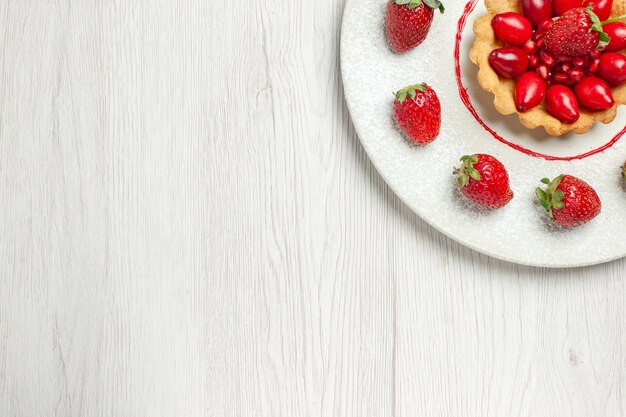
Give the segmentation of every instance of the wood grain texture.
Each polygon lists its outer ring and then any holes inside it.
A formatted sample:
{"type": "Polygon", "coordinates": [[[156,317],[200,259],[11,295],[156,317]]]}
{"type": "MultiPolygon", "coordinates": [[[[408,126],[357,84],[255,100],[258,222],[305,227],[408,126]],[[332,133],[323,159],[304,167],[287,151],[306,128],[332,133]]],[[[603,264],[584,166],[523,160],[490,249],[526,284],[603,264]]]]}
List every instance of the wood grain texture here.
{"type": "Polygon", "coordinates": [[[409,211],[385,185],[360,147],[344,104],[338,62],[338,46],[343,1],[290,2],[275,0],[242,2],[142,0],[2,0],[0,8],[0,415],[15,417],[56,416],[208,416],[212,417],[305,416],[626,416],[626,319],[624,306],[626,261],[568,272],[532,269],[496,261],[463,248],[436,232],[409,211]]]}

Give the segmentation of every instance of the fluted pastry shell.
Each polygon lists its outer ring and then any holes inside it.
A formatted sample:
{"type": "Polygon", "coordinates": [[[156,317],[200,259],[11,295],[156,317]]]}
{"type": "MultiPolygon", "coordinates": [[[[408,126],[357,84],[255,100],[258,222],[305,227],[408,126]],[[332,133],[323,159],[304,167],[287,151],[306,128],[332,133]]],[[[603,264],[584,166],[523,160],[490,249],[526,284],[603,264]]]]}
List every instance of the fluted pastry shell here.
{"type": "MultiPolygon", "coordinates": [[[[563,123],[548,113],[544,103],[524,113],[517,112],[514,101],[515,80],[499,77],[489,64],[488,58],[491,51],[505,45],[497,39],[491,26],[491,21],[496,14],[510,11],[521,13],[520,0],[484,0],[488,14],[477,19],[474,23],[473,29],[476,37],[470,52],[470,59],[479,67],[478,80],[481,87],[494,95],[494,106],[499,113],[506,115],[517,113],[521,123],[530,130],[542,126],[550,136],[560,136],[572,131],[577,134],[583,134],[589,132],[596,121],[607,124],[613,121],[617,114],[617,108],[621,105],[626,104],[626,84],[611,88],[616,103],[609,109],[602,111],[591,111],[581,106],[579,120],[571,124],[563,123]]],[[[615,0],[613,5],[612,16],[626,14],[626,0],[615,0]]]]}

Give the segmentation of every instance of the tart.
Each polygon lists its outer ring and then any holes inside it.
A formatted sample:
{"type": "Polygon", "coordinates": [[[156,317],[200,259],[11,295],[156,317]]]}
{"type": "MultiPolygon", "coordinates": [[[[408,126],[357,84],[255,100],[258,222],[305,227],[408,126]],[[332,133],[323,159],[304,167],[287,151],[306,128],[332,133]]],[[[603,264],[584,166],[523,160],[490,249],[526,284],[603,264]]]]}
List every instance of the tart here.
{"type": "MultiPolygon", "coordinates": [[[[484,0],[488,14],[477,19],[473,27],[476,37],[470,52],[470,58],[479,68],[477,79],[481,87],[494,95],[494,106],[499,113],[506,115],[517,113],[520,121],[526,128],[533,129],[542,126],[549,135],[558,136],[571,132],[582,134],[589,132],[592,128],[596,121],[607,124],[616,118],[618,106],[626,104],[626,83],[611,86],[609,94],[613,99],[611,106],[602,110],[591,110],[583,105],[579,105],[578,114],[575,121],[555,117],[548,109],[548,100],[541,100],[541,103],[532,108],[525,111],[518,111],[515,97],[518,76],[501,76],[494,69],[490,63],[490,54],[495,50],[505,47],[505,43],[496,36],[492,23],[495,16],[502,13],[512,12],[522,14],[520,0],[484,0]]],[[[620,0],[615,0],[611,12],[611,16],[621,16],[626,14],[626,1],[620,0]]],[[[548,86],[562,83],[559,79],[543,74],[548,86]]],[[[570,79],[562,84],[574,93],[576,83],[570,79]]],[[[527,71],[536,71],[537,61],[534,57],[535,61],[527,71]]],[[[533,40],[540,29],[533,25],[533,40]]],[[[592,74],[588,72],[584,75],[596,75],[592,68],[592,74]]],[[[602,51],[596,51],[596,58],[602,51]]],[[[622,49],[619,53],[626,53],[622,49]]]]}

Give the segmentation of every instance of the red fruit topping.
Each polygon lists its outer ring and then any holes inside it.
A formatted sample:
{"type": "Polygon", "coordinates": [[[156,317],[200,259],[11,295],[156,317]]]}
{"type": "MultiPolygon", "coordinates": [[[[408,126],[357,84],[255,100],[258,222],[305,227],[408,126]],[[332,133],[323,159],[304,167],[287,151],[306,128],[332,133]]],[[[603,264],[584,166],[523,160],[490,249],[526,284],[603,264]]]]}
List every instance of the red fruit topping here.
{"type": "Polygon", "coordinates": [[[507,12],[495,15],[491,22],[493,30],[498,38],[507,44],[521,47],[532,37],[532,26],[529,20],[520,14],[512,12],[507,12]]]}
{"type": "Polygon", "coordinates": [[[390,0],[387,6],[386,25],[387,36],[393,50],[399,53],[405,52],[421,44],[426,38],[432,23],[434,13],[434,9],[439,9],[442,14],[445,9],[439,0],[390,0]]]}
{"type": "Polygon", "coordinates": [[[570,124],[575,122],[579,119],[580,115],[578,103],[574,94],[568,87],[559,84],[555,84],[549,88],[546,94],[546,105],[548,110],[551,114],[562,122],[570,124]]]}
{"type": "Polygon", "coordinates": [[[492,51],[489,56],[489,62],[492,68],[501,76],[507,78],[516,78],[527,70],[529,62],[527,56],[522,49],[515,47],[503,47],[492,51]]]}
{"type": "Polygon", "coordinates": [[[593,11],[598,17],[602,21],[609,19],[612,10],[613,4],[613,0],[586,0],[583,4],[584,8],[591,4],[593,5],[593,11]]]}
{"type": "Polygon", "coordinates": [[[613,22],[615,23],[610,23],[603,26],[603,30],[610,38],[609,44],[605,46],[604,52],[614,52],[619,51],[626,48],[626,24],[621,22],[613,22]]]}
{"type": "Polygon", "coordinates": [[[521,0],[521,5],[523,13],[534,26],[539,26],[543,22],[551,18],[552,16],[552,0],[521,0]]]}
{"type": "Polygon", "coordinates": [[[547,87],[545,81],[534,72],[526,72],[517,81],[515,93],[515,102],[517,110],[521,112],[525,112],[539,105],[543,100],[545,96],[547,87]]]}
{"type": "Polygon", "coordinates": [[[570,72],[572,68],[570,64],[566,63],[563,63],[561,66],[561,71],[565,73],[569,73],[570,72]]]}
{"type": "Polygon", "coordinates": [[[539,62],[537,55],[531,55],[529,56],[528,57],[529,62],[528,67],[530,69],[535,69],[537,66],[539,62]]]}
{"type": "Polygon", "coordinates": [[[572,59],[572,63],[575,67],[580,68],[584,68],[587,64],[587,60],[583,57],[576,57],[572,59]]]}
{"type": "Polygon", "coordinates": [[[537,47],[536,42],[531,39],[524,44],[523,49],[527,54],[532,55],[536,53],[537,51],[537,47]]]}
{"type": "Polygon", "coordinates": [[[595,190],[587,183],[575,177],[567,175],[561,175],[552,181],[546,178],[540,181],[548,187],[545,190],[540,188],[536,188],[536,194],[541,204],[555,222],[560,225],[567,227],[572,227],[581,225],[590,221],[599,215],[601,211],[601,202],[595,190]]]}
{"type": "Polygon", "coordinates": [[[549,67],[553,67],[556,62],[556,60],[554,56],[545,50],[541,50],[543,51],[540,51],[539,56],[540,61],[549,67]]]}
{"type": "Polygon", "coordinates": [[[626,56],[613,52],[603,54],[599,61],[599,65],[597,69],[596,75],[606,81],[610,86],[616,86],[626,82],[626,56]]]}
{"type": "Polygon", "coordinates": [[[441,123],[441,109],[440,102],[434,90],[424,83],[406,87],[395,94],[396,98],[394,102],[394,114],[399,125],[411,140],[420,144],[424,144],[432,142],[439,134],[441,123]]]}
{"type": "Polygon", "coordinates": [[[454,170],[454,174],[457,175],[457,186],[465,196],[477,203],[488,208],[495,209],[503,207],[511,201],[514,195],[510,188],[508,174],[502,163],[492,156],[481,154],[466,156],[461,157],[462,164],[460,168],[454,170]]]}
{"type": "Polygon", "coordinates": [[[553,0],[553,16],[560,16],[564,14],[571,9],[576,8],[582,6],[583,2],[580,0],[553,0]]]}
{"type": "Polygon", "coordinates": [[[586,72],[587,70],[587,73],[592,75],[596,73],[598,69],[600,63],[600,59],[594,59],[588,66],[586,72]]]}
{"type": "Polygon", "coordinates": [[[549,20],[546,20],[539,25],[539,31],[543,33],[544,33],[550,29],[554,23],[555,22],[551,19],[547,19],[549,20]]]}
{"type": "Polygon", "coordinates": [[[545,45],[545,38],[542,36],[538,36],[536,40],[536,44],[538,49],[542,49],[545,45]]]}
{"type": "Polygon", "coordinates": [[[568,75],[564,73],[557,73],[552,76],[554,82],[557,83],[565,84],[569,83],[570,79],[569,75],[568,75]]]}
{"type": "Polygon", "coordinates": [[[609,109],[613,106],[615,102],[609,86],[605,81],[597,77],[591,76],[587,76],[577,83],[574,90],[576,97],[580,104],[591,110],[597,111],[609,109]]]}
{"type": "Polygon", "coordinates": [[[574,57],[587,55],[597,48],[600,42],[608,42],[608,37],[602,30],[602,25],[596,15],[592,12],[590,6],[586,9],[581,7],[577,7],[566,12],[560,19],[556,20],[550,29],[546,32],[545,39],[546,48],[556,56],[565,56],[574,57]]]}
{"type": "Polygon", "coordinates": [[[541,64],[537,66],[537,70],[536,71],[537,73],[542,79],[547,80],[550,76],[551,75],[550,70],[545,64],[541,64]]]}
{"type": "Polygon", "coordinates": [[[570,77],[572,81],[576,82],[581,80],[584,76],[584,71],[583,71],[579,69],[572,69],[570,72],[570,77]]]}

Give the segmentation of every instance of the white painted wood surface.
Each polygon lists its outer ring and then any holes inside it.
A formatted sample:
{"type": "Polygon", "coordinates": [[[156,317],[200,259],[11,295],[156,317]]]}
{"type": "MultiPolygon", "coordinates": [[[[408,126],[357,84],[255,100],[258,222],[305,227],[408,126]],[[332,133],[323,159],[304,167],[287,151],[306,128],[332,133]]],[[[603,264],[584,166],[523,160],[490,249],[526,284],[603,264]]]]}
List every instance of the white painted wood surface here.
{"type": "Polygon", "coordinates": [[[355,136],[343,99],[338,63],[338,43],[343,0],[255,0],[244,2],[189,0],[0,0],[0,415],[14,417],[59,416],[187,417],[410,416],[626,416],[626,261],[580,270],[549,271],[506,264],[466,250],[428,227],[395,197],[372,167],[355,136]]]}

